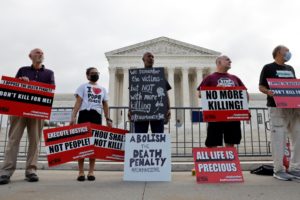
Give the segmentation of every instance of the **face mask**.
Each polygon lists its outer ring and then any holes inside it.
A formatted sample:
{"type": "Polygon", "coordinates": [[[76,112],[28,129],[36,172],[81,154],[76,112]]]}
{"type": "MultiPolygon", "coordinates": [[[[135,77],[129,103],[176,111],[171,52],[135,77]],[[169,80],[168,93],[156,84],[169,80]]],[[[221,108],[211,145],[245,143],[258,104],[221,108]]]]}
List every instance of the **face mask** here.
{"type": "Polygon", "coordinates": [[[286,62],[290,60],[292,56],[292,55],[289,51],[285,53],[284,58],[284,59],[286,62]]]}
{"type": "Polygon", "coordinates": [[[94,74],[90,75],[90,81],[93,82],[97,82],[99,78],[99,75],[97,74],[94,74]]]}

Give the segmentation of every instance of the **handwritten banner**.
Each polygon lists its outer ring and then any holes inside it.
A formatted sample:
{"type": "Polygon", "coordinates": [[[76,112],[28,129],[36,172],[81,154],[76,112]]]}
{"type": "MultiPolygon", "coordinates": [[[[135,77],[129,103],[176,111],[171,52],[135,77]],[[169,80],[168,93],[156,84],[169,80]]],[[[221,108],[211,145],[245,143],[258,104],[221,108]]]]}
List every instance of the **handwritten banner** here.
{"type": "Polygon", "coordinates": [[[166,87],[166,82],[164,76],[164,68],[141,68],[139,69],[129,69],[129,88],[130,102],[131,120],[134,121],[160,120],[164,120],[165,116],[167,100],[166,87]]]}
{"type": "Polygon", "coordinates": [[[0,87],[0,114],[12,115],[19,116],[42,119],[49,119],[53,102],[55,85],[53,85],[37,82],[32,81],[28,82],[15,78],[8,77],[6,76],[2,76],[0,87]]]}
{"type": "Polygon", "coordinates": [[[124,181],[171,181],[171,151],[170,134],[135,134],[137,133],[131,134],[126,134],[125,156],[124,171],[124,181]]]}
{"type": "Polygon", "coordinates": [[[65,163],[76,160],[94,155],[94,139],[91,132],[90,123],[85,123],[69,126],[60,127],[58,128],[46,129],[43,131],[47,155],[48,163],[49,167],[65,163]]]}
{"type": "Polygon", "coordinates": [[[92,132],[94,139],[94,147],[95,153],[93,157],[99,159],[111,160],[116,161],[124,161],[125,139],[125,135],[128,131],[126,130],[114,128],[109,128],[109,127],[92,124],[91,125],[92,132]]]}
{"type": "Polygon", "coordinates": [[[201,92],[203,115],[203,121],[207,122],[228,121],[232,121],[249,120],[250,114],[248,107],[247,93],[245,87],[201,87],[201,92]]]}
{"type": "Polygon", "coordinates": [[[276,79],[271,78],[267,79],[269,87],[273,91],[274,95],[273,97],[276,104],[276,107],[281,108],[300,108],[300,79],[276,79]]]}
{"type": "Polygon", "coordinates": [[[193,148],[193,155],[195,164],[196,176],[198,183],[215,183],[238,182],[242,182],[244,181],[237,152],[234,147],[222,147],[218,148],[193,148]]]}

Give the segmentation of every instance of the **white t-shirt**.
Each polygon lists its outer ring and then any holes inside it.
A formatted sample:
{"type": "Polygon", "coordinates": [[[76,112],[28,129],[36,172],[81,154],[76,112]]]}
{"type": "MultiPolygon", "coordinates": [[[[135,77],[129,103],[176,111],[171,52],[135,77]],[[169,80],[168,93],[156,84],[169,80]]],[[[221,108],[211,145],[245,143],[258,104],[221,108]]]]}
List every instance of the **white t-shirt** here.
{"type": "Polygon", "coordinates": [[[82,105],[81,103],[80,111],[83,110],[95,110],[100,114],[102,114],[102,107],[103,109],[102,103],[103,101],[107,101],[108,99],[108,97],[107,92],[105,88],[98,85],[99,84],[93,85],[90,84],[90,83],[86,83],[79,86],[79,87],[76,91],[75,95],[76,95],[80,96],[83,100],[82,105]]]}

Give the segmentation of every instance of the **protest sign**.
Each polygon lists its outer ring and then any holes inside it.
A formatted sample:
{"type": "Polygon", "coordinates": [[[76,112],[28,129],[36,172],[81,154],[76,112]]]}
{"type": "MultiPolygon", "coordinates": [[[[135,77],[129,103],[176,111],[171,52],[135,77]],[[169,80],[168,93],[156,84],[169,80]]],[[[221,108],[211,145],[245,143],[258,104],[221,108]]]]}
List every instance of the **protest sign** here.
{"type": "Polygon", "coordinates": [[[56,128],[48,129],[44,129],[44,137],[47,155],[48,163],[49,167],[57,165],[87,157],[94,155],[94,139],[91,132],[90,123],[79,124],[75,125],[56,128]]]}
{"type": "Polygon", "coordinates": [[[131,120],[134,121],[160,120],[166,119],[165,118],[167,100],[166,87],[166,83],[164,75],[164,68],[142,68],[138,69],[129,69],[129,96],[130,104],[131,120]]]}
{"type": "Polygon", "coordinates": [[[94,153],[93,158],[109,160],[118,161],[124,161],[125,139],[125,133],[129,132],[128,131],[123,129],[111,128],[104,126],[99,125],[91,124],[91,128],[94,139],[94,153]]]}
{"type": "Polygon", "coordinates": [[[49,119],[50,117],[53,100],[55,87],[54,85],[37,82],[31,81],[27,82],[16,78],[6,77],[8,76],[2,76],[0,87],[0,114],[12,115],[19,116],[42,119],[49,119]]]}
{"type": "Polygon", "coordinates": [[[136,133],[132,134],[126,134],[125,152],[124,175],[124,181],[171,181],[171,152],[170,135],[168,134],[156,133],[158,134],[149,134],[145,133],[139,134],[136,133]]]}
{"type": "Polygon", "coordinates": [[[300,108],[300,79],[280,79],[268,78],[267,80],[270,88],[273,91],[274,95],[273,97],[276,104],[276,107],[281,108],[300,108]]]}
{"type": "Polygon", "coordinates": [[[248,104],[246,88],[240,86],[238,87],[201,87],[201,92],[203,115],[203,121],[207,122],[228,121],[232,121],[249,120],[250,114],[248,107],[248,104]]]}
{"type": "Polygon", "coordinates": [[[211,183],[234,182],[244,182],[243,177],[237,152],[234,147],[222,147],[218,148],[193,148],[193,153],[195,165],[197,182],[200,183],[211,183]]]}

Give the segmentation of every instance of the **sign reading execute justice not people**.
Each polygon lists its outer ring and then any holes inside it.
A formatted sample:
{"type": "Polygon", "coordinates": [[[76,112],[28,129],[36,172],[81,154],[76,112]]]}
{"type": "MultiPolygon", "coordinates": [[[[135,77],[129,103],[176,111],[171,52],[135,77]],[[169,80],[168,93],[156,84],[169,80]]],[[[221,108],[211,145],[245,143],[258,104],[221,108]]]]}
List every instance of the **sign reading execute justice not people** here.
{"type": "Polygon", "coordinates": [[[49,167],[65,163],[87,157],[94,155],[94,139],[91,132],[90,123],[83,123],[79,124],[70,126],[59,127],[59,128],[46,129],[43,131],[47,155],[48,163],[49,167]]]}
{"type": "Polygon", "coordinates": [[[140,68],[138,69],[129,69],[129,95],[131,116],[131,120],[134,121],[160,120],[163,120],[165,115],[166,109],[167,100],[166,87],[166,83],[164,75],[164,68],[140,68]]]}
{"type": "Polygon", "coordinates": [[[0,87],[0,114],[3,114],[19,116],[34,118],[43,119],[50,119],[51,110],[54,96],[55,85],[48,84],[37,82],[32,81],[28,82],[21,80],[17,78],[13,78],[5,76],[2,76],[0,87]]]}
{"type": "Polygon", "coordinates": [[[236,182],[244,182],[243,176],[241,170],[240,163],[236,149],[233,147],[221,147],[219,148],[193,148],[193,153],[195,165],[196,174],[196,178],[198,183],[215,183],[236,182]]]}
{"type": "Polygon", "coordinates": [[[161,133],[151,134],[144,133],[140,134],[134,133],[135,134],[126,134],[125,151],[124,176],[124,181],[171,181],[171,150],[170,135],[161,133]]]}
{"type": "Polygon", "coordinates": [[[125,134],[129,131],[123,129],[111,128],[104,126],[93,124],[91,124],[91,128],[94,139],[94,150],[95,150],[93,158],[94,158],[117,161],[124,161],[125,139],[125,134]]]}
{"type": "Polygon", "coordinates": [[[280,79],[268,78],[267,80],[270,88],[273,91],[274,95],[273,97],[276,104],[276,107],[281,108],[300,108],[300,79],[280,79]]]}
{"type": "Polygon", "coordinates": [[[238,87],[201,87],[201,98],[203,113],[203,121],[207,122],[228,121],[232,121],[249,120],[250,114],[248,107],[248,102],[246,88],[240,86],[238,87]]]}

